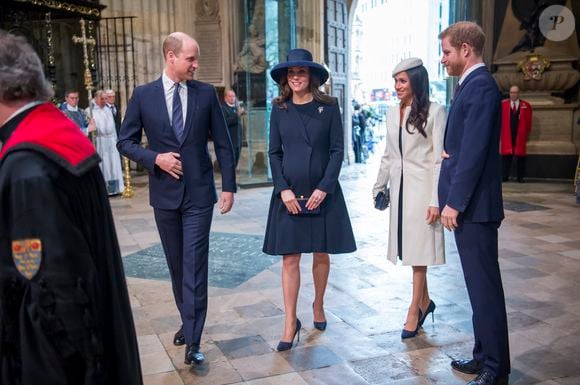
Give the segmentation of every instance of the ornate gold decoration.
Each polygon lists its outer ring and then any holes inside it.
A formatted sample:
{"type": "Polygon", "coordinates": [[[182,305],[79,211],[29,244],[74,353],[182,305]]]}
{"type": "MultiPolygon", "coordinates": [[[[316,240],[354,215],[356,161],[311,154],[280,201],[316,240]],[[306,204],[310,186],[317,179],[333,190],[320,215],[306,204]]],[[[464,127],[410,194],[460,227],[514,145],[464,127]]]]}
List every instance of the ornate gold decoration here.
{"type": "MultiPolygon", "coordinates": [[[[88,50],[88,45],[95,45],[96,43],[95,39],[91,38],[87,38],[85,24],[85,20],[81,18],[79,21],[81,28],[81,37],[74,35],[72,37],[73,42],[77,44],[82,44],[83,48],[84,77],[84,82],[85,88],[88,93],[88,100],[89,102],[88,115],[89,121],[92,117],[92,94],[93,86],[91,74],[90,69],[90,60],[88,50]]],[[[91,139],[96,148],[96,143],[95,132],[90,133],[91,139]]]]}
{"type": "Polygon", "coordinates": [[[54,45],[53,34],[51,18],[51,12],[46,12],[45,15],[45,24],[47,40],[47,46],[48,66],[55,66],[54,45]]]}
{"type": "Polygon", "coordinates": [[[517,63],[517,67],[523,72],[524,76],[524,80],[541,80],[543,76],[544,71],[549,68],[551,64],[549,60],[541,55],[535,54],[530,54],[532,55],[527,55],[525,59],[523,59],[517,63]]]}
{"type": "Polygon", "coordinates": [[[51,0],[13,0],[15,1],[54,9],[77,13],[98,18],[100,18],[100,9],[96,8],[67,3],[61,1],[51,0]]]}
{"type": "Polygon", "coordinates": [[[51,12],[46,12],[44,24],[45,24],[47,47],[47,62],[46,76],[50,81],[52,85],[53,90],[56,89],[56,68],[55,61],[54,40],[52,24],[51,16],[51,12]]]}
{"type": "Polygon", "coordinates": [[[131,177],[130,173],[129,160],[127,157],[123,156],[124,181],[125,188],[122,194],[123,199],[124,198],[131,198],[134,196],[134,192],[131,183],[131,177]]]}

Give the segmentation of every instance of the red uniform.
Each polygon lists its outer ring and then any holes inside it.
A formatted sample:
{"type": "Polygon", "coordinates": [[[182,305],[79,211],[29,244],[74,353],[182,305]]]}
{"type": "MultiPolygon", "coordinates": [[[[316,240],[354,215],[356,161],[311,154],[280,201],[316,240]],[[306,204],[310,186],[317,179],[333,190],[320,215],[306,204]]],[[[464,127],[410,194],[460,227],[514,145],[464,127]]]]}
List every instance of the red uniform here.
{"type": "Polygon", "coordinates": [[[502,118],[500,144],[500,155],[507,155],[526,156],[526,148],[527,138],[531,130],[532,122],[532,109],[530,104],[523,100],[519,99],[519,116],[516,139],[514,150],[512,143],[512,135],[510,123],[510,99],[506,99],[502,101],[502,118]]]}

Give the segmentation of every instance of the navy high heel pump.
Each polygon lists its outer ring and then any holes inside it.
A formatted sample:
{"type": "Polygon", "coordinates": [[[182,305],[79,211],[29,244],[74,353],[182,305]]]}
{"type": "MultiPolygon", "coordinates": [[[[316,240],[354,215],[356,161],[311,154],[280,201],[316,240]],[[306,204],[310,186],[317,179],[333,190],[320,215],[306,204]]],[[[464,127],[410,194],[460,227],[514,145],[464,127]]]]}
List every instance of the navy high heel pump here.
{"type": "Polygon", "coordinates": [[[297,340],[296,344],[298,344],[300,337],[300,330],[302,326],[300,321],[301,320],[297,319],[295,332],[290,342],[280,341],[279,342],[276,349],[278,351],[283,351],[291,349],[293,347],[294,339],[297,335],[297,340]]]}
{"type": "MultiPolygon", "coordinates": [[[[417,329],[410,331],[403,328],[401,335],[401,339],[405,339],[414,337],[417,335],[420,328],[421,326],[419,321],[416,328],[417,329]]],[[[419,310],[419,320],[422,319],[423,316],[421,310],[419,310]]]]}
{"type": "Polygon", "coordinates": [[[435,303],[431,300],[430,301],[430,302],[427,309],[426,309],[425,313],[422,318],[421,316],[419,323],[419,326],[422,326],[428,315],[430,312],[432,315],[432,322],[434,322],[434,311],[436,307],[435,303]]]}
{"type": "MultiPolygon", "coordinates": [[[[326,329],[327,325],[327,321],[323,321],[317,322],[319,321],[313,321],[314,328],[319,329],[317,330],[323,331],[326,329]]],[[[312,305],[312,306],[314,310],[314,302],[312,305]]]]}

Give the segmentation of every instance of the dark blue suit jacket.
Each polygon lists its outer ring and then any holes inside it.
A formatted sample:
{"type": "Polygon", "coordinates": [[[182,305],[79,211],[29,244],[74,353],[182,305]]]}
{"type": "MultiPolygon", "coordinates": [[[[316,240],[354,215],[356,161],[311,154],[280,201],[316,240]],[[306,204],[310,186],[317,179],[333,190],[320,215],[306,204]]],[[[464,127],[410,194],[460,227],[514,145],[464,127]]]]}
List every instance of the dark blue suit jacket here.
{"type": "Polygon", "coordinates": [[[499,222],[504,218],[502,197],[499,147],[501,95],[495,82],[486,68],[482,67],[475,70],[464,79],[449,112],[445,135],[444,148],[449,155],[448,159],[443,160],[440,174],[438,191],[441,210],[447,205],[459,211],[459,220],[466,222],[499,222]]]}
{"type": "Polygon", "coordinates": [[[187,81],[188,96],[186,120],[184,126],[183,143],[178,141],[169,120],[162,80],[158,80],[136,88],[129,102],[121,128],[117,147],[122,154],[146,168],[149,172],[150,203],[154,208],[165,209],[177,209],[182,202],[184,191],[188,191],[189,197],[195,206],[206,207],[215,204],[217,200],[212,164],[207,147],[209,136],[211,134],[222,175],[222,191],[236,192],[234,152],[218,98],[212,85],[196,81],[187,81]],[[183,172],[182,180],[177,180],[154,164],[158,153],[175,152],[180,154],[183,172]],[[144,130],[148,140],[148,148],[141,147],[142,130],[144,130]]]}

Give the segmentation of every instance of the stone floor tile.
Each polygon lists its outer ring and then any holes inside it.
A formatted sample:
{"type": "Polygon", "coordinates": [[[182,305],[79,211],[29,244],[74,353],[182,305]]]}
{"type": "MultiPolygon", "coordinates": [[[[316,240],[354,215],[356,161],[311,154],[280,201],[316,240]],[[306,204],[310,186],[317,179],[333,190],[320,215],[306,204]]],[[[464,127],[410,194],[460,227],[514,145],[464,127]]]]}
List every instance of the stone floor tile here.
{"type": "Polygon", "coordinates": [[[251,356],[259,356],[263,354],[272,352],[271,348],[261,336],[248,336],[234,339],[218,341],[215,342],[216,344],[228,359],[234,359],[251,356]]]}
{"type": "Polygon", "coordinates": [[[184,385],[184,383],[180,376],[174,371],[170,371],[172,372],[168,372],[148,375],[143,376],[144,385],[184,385]]]}
{"type": "Polygon", "coordinates": [[[230,362],[224,359],[220,359],[201,365],[194,365],[190,367],[182,367],[178,369],[178,374],[186,385],[223,385],[227,384],[238,383],[242,381],[240,374],[232,366],[230,362]]]}
{"type": "Polygon", "coordinates": [[[279,352],[273,352],[271,353],[264,354],[257,357],[253,356],[236,359],[233,359],[229,361],[243,379],[246,381],[254,379],[268,377],[293,372],[295,371],[285,358],[279,352]]]}
{"type": "Polygon", "coordinates": [[[392,356],[406,363],[420,376],[425,376],[432,372],[435,372],[444,370],[448,370],[450,365],[449,358],[445,353],[438,348],[424,348],[426,349],[415,350],[392,354],[392,356]]]}
{"type": "Polygon", "coordinates": [[[326,367],[309,370],[300,372],[300,376],[310,385],[368,385],[368,383],[349,366],[346,364],[339,364],[326,367]]]}
{"type": "Polygon", "coordinates": [[[268,301],[263,301],[251,305],[237,306],[233,308],[241,317],[250,319],[275,316],[283,314],[282,310],[270,302],[268,301]]]}
{"type": "Polygon", "coordinates": [[[449,365],[447,369],[431,372],[428,374],[428,378],[436,385],[465,385],[469,381],[474,378],[474,375],[469,375],[458,372],[453,370],[449,365]]]}
{"type": "Polygon", "coordinates": [[[547,242],[554,243],[558,243],[574,241],[574,239],[570,239],[562,236],[556,235],[547,235],[543,236],[537,237],[537,239],[543,240],[547,242]]]}
{"type": "Polygon", "coordinates": [[[142,370],[143,375],[147,375],[174,371],[174,367],[171,361],[166,352],[162,350],[149,353],[140,353],[140,358],[142,370]]]}
{"type": "Polygon", "coordinates": [[[305,385],[309,384],[297,373],[289,373],[287,374],[279,375],[266,378],[257,379],[245,382],[248,385],[305,385]]]}
{"type": "Polygon", "coordinates": [[[305,347],[299,347],[286,351],[280,352],[279,354],[286,359],[295,371],[302,371],[334,365],[342,363],[344,360],[327,347],[325,346],[307,346],[305,347]]]}
{"type": "Polygon", "coordinates": [[[554,382],[559,385],[576,385],[580,384],[580,376],[573,376],[575,377],[562,378],[558,378],[554,379],[554,382]]]}
{"type": "Polygon", "coordinates": [[[385,385],[393,383],[394,381],[408,379],[417,377],[417,372],[411,368],[408,364],[397,359],[393,355],[388,355],[364,360],[356,361],[350,363],[354,371],[357,373],[370,384],[377,385],[385,385]]]}

